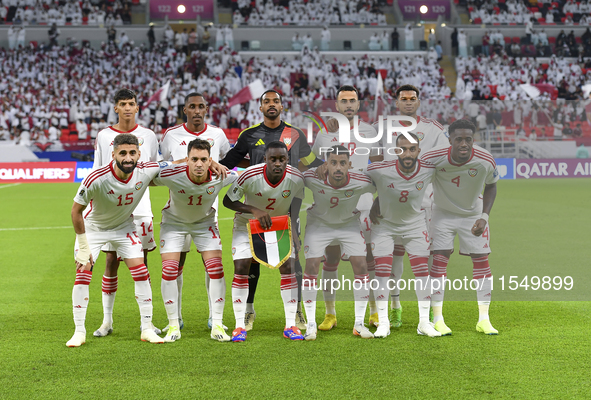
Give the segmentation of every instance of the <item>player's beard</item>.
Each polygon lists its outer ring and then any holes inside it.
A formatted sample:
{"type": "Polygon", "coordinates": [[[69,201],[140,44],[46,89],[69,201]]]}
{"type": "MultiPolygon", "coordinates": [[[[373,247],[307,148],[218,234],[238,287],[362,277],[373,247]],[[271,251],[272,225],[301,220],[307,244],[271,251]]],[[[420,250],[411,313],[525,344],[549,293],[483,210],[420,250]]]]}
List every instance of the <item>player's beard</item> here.
{"type": "Polygon", "coordinates": [[[415,167],[418,159],[413,159],[410,157],[408,157],[401,160],[401,166],[406,170],[412,171],[415,167]],[[408,168],[406,165],[405,161],[408,161],[406,160],[411,160],[413,161],[411,165],[408,168]]]}
{"type": "Polygon", "coordinates": [[[133,165],[129,165],[125,166],[123,164],[116,160],[116,164],[117,166],[123,173],[128,174],[132,172],[134,172],[133,171],[137,165],[137,161],[133,162],[133,165]]]}
{"type": "Polygon", "coordinates": [[[276,113],[274,114],[270,114],[268,111],[264,113],[264,117],[269,119],[271,120],[275,120],[280,117],[281,113],[280,114],[279,110],[275,109],[276,113]]]}

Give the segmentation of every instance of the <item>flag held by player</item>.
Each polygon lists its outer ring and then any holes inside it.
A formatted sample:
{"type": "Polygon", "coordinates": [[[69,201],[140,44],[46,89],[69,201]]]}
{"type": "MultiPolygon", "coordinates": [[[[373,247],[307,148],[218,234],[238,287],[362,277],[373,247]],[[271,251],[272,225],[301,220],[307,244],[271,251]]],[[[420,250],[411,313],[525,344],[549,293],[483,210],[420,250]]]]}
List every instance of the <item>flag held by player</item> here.
{"type": "Polygon", "coordinates": [[[250,219],[247,228],[249,232],[250,244],[253,257],[256,261],[272,269],[277,269],[288,260],[292,252],[293,248],[291,228],[291,224],[289,216],[285,216],[271,217],[272,225],[270,229],[264,230],[257,219],[250,219]]]}

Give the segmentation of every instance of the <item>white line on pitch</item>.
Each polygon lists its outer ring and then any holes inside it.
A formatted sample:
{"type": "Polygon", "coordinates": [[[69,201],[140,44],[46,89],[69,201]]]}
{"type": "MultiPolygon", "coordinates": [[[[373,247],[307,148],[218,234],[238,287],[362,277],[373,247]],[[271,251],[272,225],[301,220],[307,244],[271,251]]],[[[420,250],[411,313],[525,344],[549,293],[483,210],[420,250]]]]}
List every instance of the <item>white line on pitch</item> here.
{"type": "Polygon", "coordinates": [[[21,183],[15,183],[11,184],[8,184],[0,186],[0,190],[1,189],[14,186],[21,185],[21,183]]]}
{"type": "Polygon", "coordinates": [[[44,230],[59,229],[63,229],[74,228],[71,226],[60,226],[56,227],[37,227],[17,228],[0,228],[0,231],[12,231],[31,230],[44,230]]]}

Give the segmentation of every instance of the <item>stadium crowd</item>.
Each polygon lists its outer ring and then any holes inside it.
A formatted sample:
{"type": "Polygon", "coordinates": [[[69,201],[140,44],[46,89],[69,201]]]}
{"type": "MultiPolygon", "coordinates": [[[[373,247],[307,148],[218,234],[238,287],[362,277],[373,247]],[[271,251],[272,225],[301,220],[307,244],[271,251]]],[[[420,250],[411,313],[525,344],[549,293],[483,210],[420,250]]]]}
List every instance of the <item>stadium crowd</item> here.
{"type": "Polygon", "coordinates": [[[361,1],[349,0],[311,0],[306,2],[302,0],[294,0],[275,2],[260,0],[253,2],[246,0],[240,0],[232,3],[234,24],[246,24],[251,26],[296,25],[307,26],[311,25],[348,24],[371,24],[386,25],[386,16],[380,8],[380,3],[374,0],[361,1]]]}
{"type": "Polygon", "coordinates": [[[74,25],[96,25],[117,26],[131,24],[131,0],[88,0],[80,1],[70,0],[66,1],[50,0],[0,0],[0,23],[7,23],[27,25],[43,24],[63,26],[67,24],[74,25]]]}
{"type": "Polygon", "coordinates": [[[591,25],[591,3],[587,1],[576,2],[572,0],[548,1],[541,1],[537,3],[533,3],[528,1],[518,0],[498,1],[500,0],[476,0],[468,2],[468,11],[471,19],[474,24],[527,24],[530,30],[534,23],[539,24],[554,24],[559,23],[567,25],[591,25]]]}

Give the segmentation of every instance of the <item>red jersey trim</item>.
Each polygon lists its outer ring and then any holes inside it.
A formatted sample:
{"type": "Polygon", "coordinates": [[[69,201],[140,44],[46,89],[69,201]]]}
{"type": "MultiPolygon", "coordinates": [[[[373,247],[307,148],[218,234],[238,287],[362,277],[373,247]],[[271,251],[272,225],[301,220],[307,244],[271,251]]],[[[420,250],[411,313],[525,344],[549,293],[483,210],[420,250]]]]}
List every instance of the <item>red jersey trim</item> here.
{"type": "Polygon", "coordinates": [[[365,182],[372,183],[372,179],[367,176],[363,174],[357,173],[349,173],[350,177],[351,178],[356,180],[365,182]]]}
{"type": "Polygon", "coordinates": [[[325,184],[333,189],[337,189],[336,190],[343,188],[349,184],[350,183],[351,175],[348,171],[347,174],[347,179],[346,183],[342,186],[340,187],[336,187],[331,184],[330,183],[328,179],[328,173],[324,181],[325,184]]]}
{"type": "Polygon", "coordinates": [[[166,130],[163,135],[160,142],[161,143],[163,142],[168,132],[169,132],[184,125],[185,124],[180,124],[176,125],[167,129],[166,130]]]}
{"type": "Polygon", "coordinates": [[[188,164],[185,170],[188,180],[194,184],[199,186],[212,181],[211,177],[212,175],[211,170],[208,170],[208,175],[207,179],[203,182],[199,183],[195,182],[190,178],[188,164]]]}
{"type": "Polygon", "coordinates": [[[90,206],[90,208],[86,214],[85,214],[83,218],[85,218],[89,215],[93,208],[93,200],[91,200],[89,204],[90,206]]]}
{"type": "Polygon", "coordinates": [[[472,151],[469,159],[463,163],[458,164],[454,162],[451,156],[451,146],[448,150],[448,161],[451,165],[456,166],[462,166],[466,164],[472,160],[474,156],[474,148],[472,148],[472,151]]]}
{"type": "Polygon", "coordinates": [[[137,129],[139,126],[139,124],[136,124],[135,127],[128,131],[121,131],[116,129],[112,126],[109,126],[110,129],[118,133],[130,133],[137,129]]]}
{"type": "Polygon", "coordinates": [[[448,148],[437,150],[426,152],[422,157],[423,160],[444,156],[447,156],[448,152],[449,152],[451,147],[449,148],[448,148]]]}
{"type": "Polygon", "coordinates": [[[181,124],[186,131],[186,132],[195,136],[198,136],[205,132],[207,129],[208,126],[205,122],[203,130],[199,131],[201,132],[196,132],[189,130],[185,123],[181,124]]]}
{"type": "Polygon", "coordinates": [[[496,162],[495,162],[493,157],[479,150],[475,150],[474,154],[475,154],[476,157],[484,160],[490,162],[496,169],[496,162]]]}
{"type": "Polygon", "coordinates": [[[114,161],[109,164],[109,166],[110,170],[113,176],[120,182],[127,184],[133,176],[134,171],[131,173],[127,180],[123,180],[118,177],[115,172],[113,167],[113,163],[116,161],[114,161]]]}
{"type": "Polygon", "coordinates": [[[272,184],[268,179],[266,173],[267,167],[266,163],[263,168],[263,175],[265,180],[267,184],[273,188],[275,188],[279,186],[283,181],[285,178],[287,174],[287,170],[288,168],[285,169],[283,174],[281,178],[276,184],[272,184]]]}
{"type": "Polygon", "coordinates": [[[104,175],[104,174],[109,172],[109,165],[108,165],[101,167],[96,170],[92,172],[87,177],[83,182],[84,185],[88,188],[93,181],[100,176],[104,175]]]}
{"type": "Polygon", "coordinates": [[[402,173],[399,168],[399,164],[400,163],[396,162],[396,170],[399,175],[399,176],[408,181],[409,181],[413,178],[419,173],[421,168],[421,164],[420,161],[417,160],[416,166],[416,170],[415,171],[411,176],[407,176],[402,173]]]}
{"type": "Polygon", "coordinates": [[[249,178],[256,175],[260,174],[263,170],[263,165],[259,167],[253,168],[253,169],[242,174],[239,178],[237,182],[240,186],[241,185],[249,178]]]}

